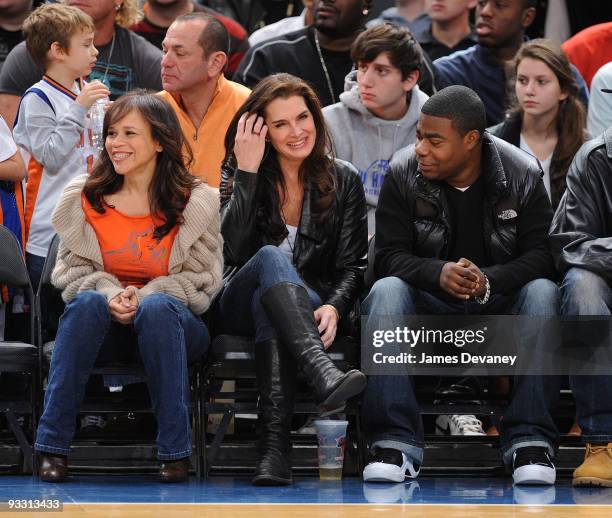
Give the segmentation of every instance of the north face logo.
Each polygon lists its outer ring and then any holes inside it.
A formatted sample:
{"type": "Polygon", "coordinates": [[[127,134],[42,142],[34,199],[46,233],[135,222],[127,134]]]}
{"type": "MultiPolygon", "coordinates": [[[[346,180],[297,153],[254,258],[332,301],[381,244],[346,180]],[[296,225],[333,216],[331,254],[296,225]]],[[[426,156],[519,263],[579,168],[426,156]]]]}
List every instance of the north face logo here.
{"type": "Polygon", "coordinates": [[[508,210],[503,210],[498,216],[499,219],[504,220],[508,220],[513,219],[518,217],[518,215],[516,211],[512,209],[506,209],[508,210]]]}

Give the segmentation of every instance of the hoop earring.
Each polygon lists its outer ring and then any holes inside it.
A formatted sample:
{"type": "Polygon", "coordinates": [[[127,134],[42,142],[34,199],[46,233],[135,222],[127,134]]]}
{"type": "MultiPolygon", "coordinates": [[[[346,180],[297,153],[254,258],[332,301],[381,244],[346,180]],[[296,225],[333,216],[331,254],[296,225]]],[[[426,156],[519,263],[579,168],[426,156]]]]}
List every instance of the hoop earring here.
{"type": "Polygon", "coordinates": [[[369,12],[369,8],[365,7],[364,7],[362,11],[362,15],[364,16],[368,16],[369,12]]]}

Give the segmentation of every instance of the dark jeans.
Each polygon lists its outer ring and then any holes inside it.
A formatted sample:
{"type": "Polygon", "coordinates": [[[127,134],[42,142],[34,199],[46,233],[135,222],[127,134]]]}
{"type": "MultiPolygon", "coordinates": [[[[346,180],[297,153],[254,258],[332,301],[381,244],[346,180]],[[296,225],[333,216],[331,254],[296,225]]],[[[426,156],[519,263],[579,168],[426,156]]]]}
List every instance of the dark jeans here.
{"type": "Polygon", "coordinates": [[[32,285],[33,291],[36,295],[42,274],[44,264],[46,257],[37,256],[26,252],[26,264],[30,277],[32,285]]]}
{"type": "Polygon", "coordinates": [[[306,286],[288,257],[280,251],[278,247],[267,245],[258,250],[242,268],[230,279],[221,296],[219,306],[219,317],[222,323],[223,332],[238,335],[255,337],[255,343],[277,337],[277,333],[270,321],[261,303],[261,296],[269,288],[279,283],[286,282],[292,283],[302,286],[307,290],[314,310],[321,305],[321,299],[318,294],[306,286]]]}
{"type": "Polygon", "coordinates": [[[149,295],[141,300],[132,326],[124,326],[111,320],[107,299],[97,291],[85,291],[76,296],[67,306],[60,320],[51,363],[44,412],[39,423],[35,445],[36,451],[68,455],[75,428],[76,416],[83,398],[87,381],[95,364],[129,360],[140,358],[145,368],[151,401],[158,423],[157,447],[159,459],[168,460],[183,458],[191,455],[191,430],[189,412],[189,395],[188,362],[199,359],[208,348],[210,340],[207,328],[199,317],[173,297],[159,293],[149,295]]]}
{"type": "MultiPolygon", "coordinates": [[[[612,442],[612,376],[570,376],[570,385],[576,403],[578,422],[582,431],[582,437],[586,442],[599,443],[605,443],[612,442]]],[[[561,285],[561,314],[576,316],[610,316],[612,305],[612,290],[605,279],[589,271],[578,268],[572,268],[567,273],[561,285]]]]}
{"type": "MultiPolygon", "coordinates": [[[[559,295],[557,286],[549,280],[537,279],[527,284],[514,296],[493,295],[487,304],[481,305],[473,301],[446,302],[425,291],[414,288],[395,276],[378,280],[361,306],[362,315],[407,315],[430,314],[444,315],[467,314],[510,314],[540,316],[550,316],[558,314],[559,295]]],[[[422,420],[410,377],[385,375],[381,376],[369,376],[366,390],[364,394],[362,414],[370,446],[393,448],[420,462],[423,456],[424,440],[422,420]]],[[[558,440],[558,433],[548,410],[558,395],[558,376],[515,376],[511,402],[502,420],[501,441],[504,463],[509,464],[516,448],[527,446],[547,446],[552,456],[558,440]]]]}

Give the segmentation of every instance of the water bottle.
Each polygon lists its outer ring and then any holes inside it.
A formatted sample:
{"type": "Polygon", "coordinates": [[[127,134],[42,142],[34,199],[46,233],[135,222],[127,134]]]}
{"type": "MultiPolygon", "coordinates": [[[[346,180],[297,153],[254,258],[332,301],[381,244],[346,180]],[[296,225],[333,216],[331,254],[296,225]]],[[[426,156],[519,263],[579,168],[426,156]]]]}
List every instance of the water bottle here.
{"type": "Polygon", "coordinates": [[[105,107],[109,100],[108,98],[103,98],[97,100],[91,107],[88,113],[90,121],[90,125],[92,144],[100,153],[104,147],[103,130],[104,117],[106,112],[105,107]]]}

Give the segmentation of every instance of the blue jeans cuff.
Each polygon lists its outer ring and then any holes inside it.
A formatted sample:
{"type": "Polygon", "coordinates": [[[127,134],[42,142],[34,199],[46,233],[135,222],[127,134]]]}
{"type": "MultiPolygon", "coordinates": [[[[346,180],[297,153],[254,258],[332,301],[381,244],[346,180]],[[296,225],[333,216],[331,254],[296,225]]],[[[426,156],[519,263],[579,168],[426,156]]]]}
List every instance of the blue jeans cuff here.
{"type": "Polygon", "coordinates": [[[606,444],[612,442],[612,436],[608,433],[599,434],[595,433],[583,433],[581,437],[584,443],[606,444]]]}
{"type": "Polygon", "coordinates": [[[510,444],[502,447],[502,454],[504,465],[511,466],[514,452],[520,448],[527,447],[542,447],[547,448],[550,457],[553,459],[555,455],[555,448],[548,440],[538,437],[532,437],[528,438],[525,437],[517,439],[510,444]]]}
{"type": "Polygon", "coordinates": [[[69,456],[70,449],[60,448],[46,445],[36,442],[35,445],[35,451],[42,453],[46,453],[69,456]]]}
{"type": "Polygon", "coordinates": [[[420,464],[422,464],[424,452],[423,447],[408,443],[390,439],[375,440],[371,445],[371,449],[380,448],[388,448],[397,450],[403,453],[408,457],[416,461],[420,464]]]}
{"type": "Polygon", "coordinates": [[[174,460],[181,459],[186,457],[190,457],[192,455],[192,451],[191,447],[186,450],[180,452],[172,453],[162,453],[158,451],[157,456],[158,460],[174,460]]]}

